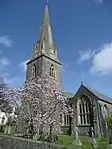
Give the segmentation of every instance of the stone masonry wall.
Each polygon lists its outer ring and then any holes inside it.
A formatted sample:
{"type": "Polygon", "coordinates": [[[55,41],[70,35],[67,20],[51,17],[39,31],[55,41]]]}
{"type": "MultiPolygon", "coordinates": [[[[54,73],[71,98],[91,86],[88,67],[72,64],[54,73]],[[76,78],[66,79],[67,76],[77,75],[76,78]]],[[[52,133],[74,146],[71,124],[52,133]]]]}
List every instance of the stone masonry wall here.
{"type": "Polygon", "coordinates": [[[16,137],[14,137],[3,135],[0,134],[0,149],[75,149],[70,147],[61,146],[54,144],[43,142],[39,142],[32,140],[25,139],[16,137]]]}

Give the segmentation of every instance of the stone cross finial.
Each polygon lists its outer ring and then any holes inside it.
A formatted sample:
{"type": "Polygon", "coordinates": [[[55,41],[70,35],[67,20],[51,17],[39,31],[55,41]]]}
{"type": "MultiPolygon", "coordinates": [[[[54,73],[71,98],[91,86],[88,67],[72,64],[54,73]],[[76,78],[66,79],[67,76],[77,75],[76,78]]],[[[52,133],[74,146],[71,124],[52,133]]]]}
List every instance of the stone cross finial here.
{"type": "Polygon", "coordinates": [[[81,85],[83,85],[83,81],[81,81],[81,85]]]}

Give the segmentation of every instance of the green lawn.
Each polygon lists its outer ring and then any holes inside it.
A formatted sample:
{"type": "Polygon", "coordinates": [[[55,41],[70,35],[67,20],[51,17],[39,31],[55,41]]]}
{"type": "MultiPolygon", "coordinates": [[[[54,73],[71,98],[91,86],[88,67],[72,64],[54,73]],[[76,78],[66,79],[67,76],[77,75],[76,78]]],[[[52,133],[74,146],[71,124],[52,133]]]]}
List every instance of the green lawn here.
{"type": "MultiPolygon", "coordinates": [[[[66,146],[68,146],[81,149],[93,149],[92,145],[91,144],[91,139],[92,138],[88,137],[83,136],[79,137],[82,143],[82,146],[78,147],[80,146],[76,146],[74,142],[75,142],[72,136],[66,135],[58,135],[59,143],[60,144],[66,146]]],[[[107,144],[107,141],[105,139],[99,138],[97,139],[98,147],[97,149],[105,149],[107,144]]],[[[1,132],[0,133],[1,134],[8,135],[1,132]]],[[[7,136],[14,136],[10,134],[10,135],[7,136]]]]}
{"type": "MultiPolygon", "coordinates": [[[[69,146],[74,147],[79,147],[74,144],[74,140],[73,137],[66,135],[59,135],[59,141],[61,145],[69,146]]],[[[93,149],[92,145],[91,144],[91,138],[90,137],[86,137],[82,136],[81,138],[80,136],[81,143],[82,141],[82,146],[80,146],[80,149],[93,149]]],[[[97,149],[105,149],[106,147],[107,141],[102,139],[97,139],[98,147],[97,149]]]]}

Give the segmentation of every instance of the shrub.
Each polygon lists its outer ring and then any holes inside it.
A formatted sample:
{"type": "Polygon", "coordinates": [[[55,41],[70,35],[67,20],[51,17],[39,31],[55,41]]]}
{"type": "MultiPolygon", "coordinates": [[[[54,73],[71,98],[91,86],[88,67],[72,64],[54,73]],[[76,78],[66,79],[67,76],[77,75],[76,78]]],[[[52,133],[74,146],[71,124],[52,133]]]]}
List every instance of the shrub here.
{"type": "Polygon", "coordinates": [[[102,137],[100,139],[100,137],[95,140],[98,142],[102,142],[107,141],[107,139],[102,137]]]}
{"type": "Polygon", "coordinates": [[[112,115],[108,116],[106,116],[105,119],[107,121],[109,129],[112,129],[112,115]]]}
{"type": "Polygon", "coordinates": [[[58,136],[54,134],[51,135],[47,133],[45,135],[45,132],[42,136],[40,135],[38,139],[38,141],[52,142],[54,143],[58,142],[58,136]]]}

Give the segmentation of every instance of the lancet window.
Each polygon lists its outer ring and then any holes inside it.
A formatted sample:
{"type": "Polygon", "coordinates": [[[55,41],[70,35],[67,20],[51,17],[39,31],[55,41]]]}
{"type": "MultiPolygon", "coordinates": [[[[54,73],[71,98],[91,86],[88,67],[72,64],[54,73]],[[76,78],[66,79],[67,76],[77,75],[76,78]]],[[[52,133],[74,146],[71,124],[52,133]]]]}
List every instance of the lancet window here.
{"type": "Polygon", "coordinates": [[[55,73],[54,66],[52,64],[50,67],[50,76],[54,78],[55,78],[55,73]]]}
{"type": "Polygon", "coordinates": [[[33,64],[32,71],[32,76],[35,77],[36,77],[36,66],[37,65],[33,64]]]}

